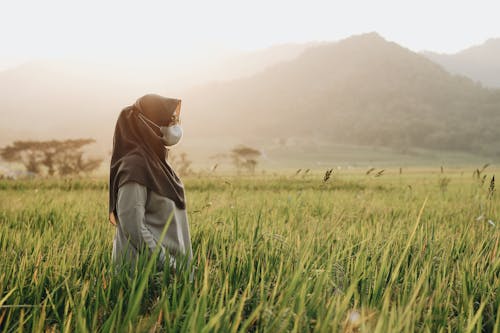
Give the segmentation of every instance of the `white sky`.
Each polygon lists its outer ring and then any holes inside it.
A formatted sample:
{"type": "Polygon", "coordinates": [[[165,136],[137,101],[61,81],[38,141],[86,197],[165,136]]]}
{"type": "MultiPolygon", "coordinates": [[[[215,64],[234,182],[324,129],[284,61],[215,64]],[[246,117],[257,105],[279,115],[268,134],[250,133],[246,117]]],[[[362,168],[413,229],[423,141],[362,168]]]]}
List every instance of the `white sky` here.
{"type": "Polygon", "coordinates": [[[0,69],[38,58],[75,58],[93,61],[120,60],[147,61],[153,59],[167,59],[172,62],[241,50],[254,50],[280,43],[337,40],[359,33],[376,31],[387,39],[398,43],[415,51],[428,50],[451,53],[482,42],[489,38],[500,37],[500,1],[421,0],[325,1],[305,0],[301,1],[223,0],[189,1],[185,0],[169,1],[115,1],[95,0],[75,1],[35,0],[31,1],[15,0],[0,0],[0,69]]]}

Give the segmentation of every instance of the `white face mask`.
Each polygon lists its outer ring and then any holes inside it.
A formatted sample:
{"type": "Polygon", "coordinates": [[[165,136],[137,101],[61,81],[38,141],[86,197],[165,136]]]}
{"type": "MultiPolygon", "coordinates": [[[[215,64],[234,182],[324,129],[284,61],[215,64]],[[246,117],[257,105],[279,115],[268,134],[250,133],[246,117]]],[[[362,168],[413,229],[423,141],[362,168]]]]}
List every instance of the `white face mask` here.
{"type": "Polygon", "coordinates": [[[172,146],[176,144],[181,140],[183,133],[182,127],[181,126],[176,124],[177,125],[170,126],[160,127],[160,130],[163,134],[162,140],[165,145],[168,146],[172,146]]]}
{"type": "Polygon", "coordinates": [[[162,141],[165,146],[172,146],[176,144],[181,140],[183,133],[182,127],[177,124],[170,126],[159,126],[149,119],[140,113],[139,112],[139,116],[148,127],[150,124],[158,128],[163,135],[161,138],[162,141]]]}

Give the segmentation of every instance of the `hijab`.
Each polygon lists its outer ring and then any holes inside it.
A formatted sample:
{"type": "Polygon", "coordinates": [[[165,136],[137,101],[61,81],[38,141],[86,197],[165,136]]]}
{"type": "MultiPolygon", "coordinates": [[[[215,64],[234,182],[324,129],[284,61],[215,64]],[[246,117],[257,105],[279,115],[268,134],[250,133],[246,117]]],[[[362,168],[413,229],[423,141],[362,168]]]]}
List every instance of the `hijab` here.
{"type": "Polygon", "coordinates": [[[121,185],[132,181],[143,185],[155,192],[172,200],[178,208],[185,209],[184,185],[166,160],[168,152],[161,139],[161,133],[149,126],[139,118],[139,112],[160,126],[168,126],[175,111],[180,105],[180,100],[168,98],[153,94],[148,94],[138,99],[134,104],[123,109],[120,114],[116,123],[113,141],[113,148],[110,169],[109,192],[109,213],[116,215],[116,207],[118,190],[121,185]]]}

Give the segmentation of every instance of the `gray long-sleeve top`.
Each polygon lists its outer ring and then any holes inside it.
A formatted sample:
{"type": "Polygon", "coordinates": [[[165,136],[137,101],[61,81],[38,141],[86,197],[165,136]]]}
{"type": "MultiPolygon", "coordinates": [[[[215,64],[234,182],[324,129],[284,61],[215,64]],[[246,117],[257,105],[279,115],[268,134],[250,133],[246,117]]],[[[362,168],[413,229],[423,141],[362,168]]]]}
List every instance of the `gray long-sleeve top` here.
{"type": "Polygon", "coordinates": [[[118,189],[117,208],[117,227],[113,247],[113,261],[128,260],[132,263],[140,250],[143,246],[154,252],[164,228],[169,222],[166,235],[161,244],[160,258],[164,263],[168,252],[171,265],[175,260],[175,256],[182,255],[187,257],[188,265],[192,259],[192,247],[190,237],[188,221],[186,210],[177,208],[173,201],[156,193],[144,186],[135,182],[127,182],[118,189]]]}

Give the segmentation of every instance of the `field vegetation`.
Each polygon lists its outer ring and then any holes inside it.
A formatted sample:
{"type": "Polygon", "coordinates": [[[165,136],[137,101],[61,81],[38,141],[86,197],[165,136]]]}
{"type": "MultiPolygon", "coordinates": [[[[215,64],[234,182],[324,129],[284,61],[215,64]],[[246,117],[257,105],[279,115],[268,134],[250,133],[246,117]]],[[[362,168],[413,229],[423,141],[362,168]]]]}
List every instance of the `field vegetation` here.
{"type": "Polygon", "coordinates": [[[409,169],[333,171],[326,177],[325,170],[303,170],[272,175],[246,176],[192,176],[185,179],[194,256],[194,275],[191,283],[188,270],[173,272],[156,270],[155,255],[140,261],[134,274],[114,270],[110,262],[114,228],[107,220],[108,189],[106,179],[0,180],[0,331],[130,332],[236,332],[240,331],[263,332],[500,332],[500,206],[492,176],[497,170],[489,167],[477,174],[473,169],[418,171],[409,169]]]}

